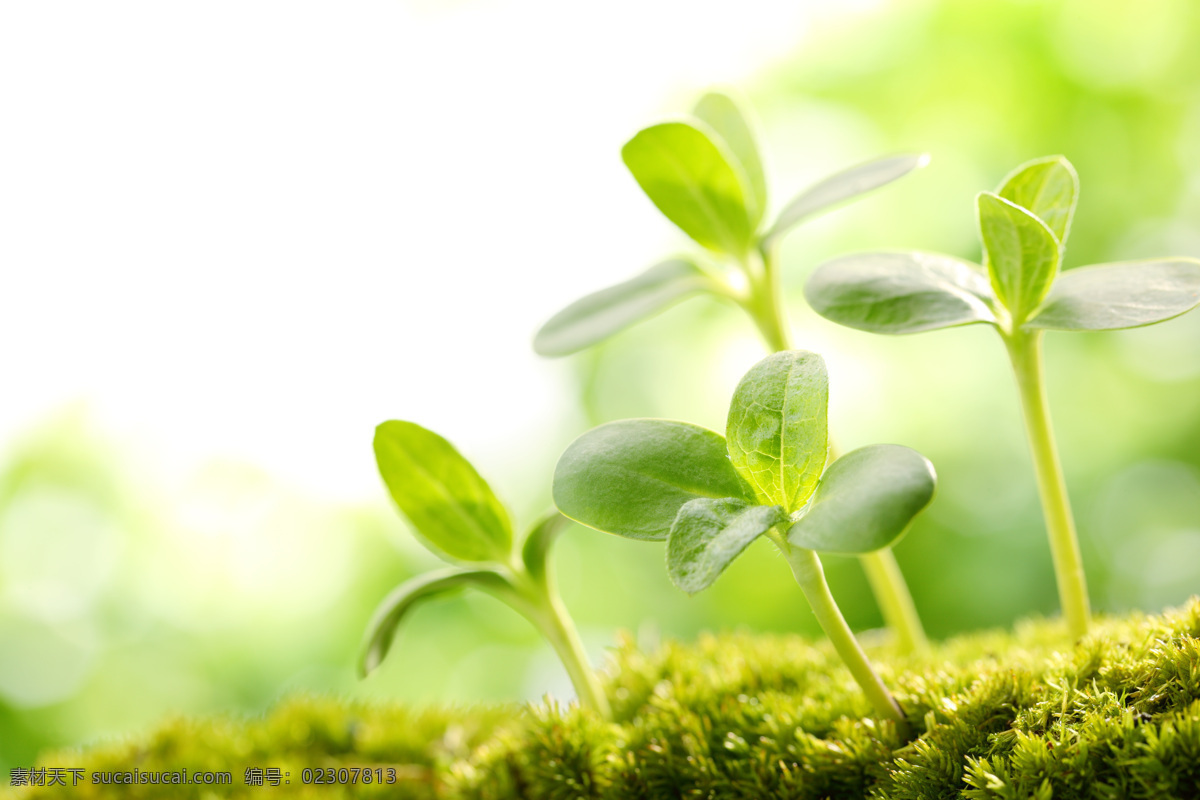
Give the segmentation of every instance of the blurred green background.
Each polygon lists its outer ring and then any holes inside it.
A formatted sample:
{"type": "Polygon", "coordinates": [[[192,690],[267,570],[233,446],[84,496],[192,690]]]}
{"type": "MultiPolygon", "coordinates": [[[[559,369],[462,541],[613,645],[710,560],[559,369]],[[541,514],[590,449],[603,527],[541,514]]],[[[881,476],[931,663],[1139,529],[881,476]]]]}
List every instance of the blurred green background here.
{"type": "MultiPolygon", "coordinates": [[[[992,0],[883,3],[821,18],[794,50],[741,87],[757,116],[775,205],[821,176],[876,154],[929,151],[931,166],[868,198],[810,223],[787,237],[782,258],[796,345],[824,353],[831,367],[832,426],[841,448],[891,441],[914,447],[932,460],[941,476],[938,496],[896,550],[926,625],[934,637],[1057,611],[1056,591],[1016,400],[1000,342],[981,326],[893,339],[839,329],[808,311],[801,290],[807,273],[825,258],[857,249],[919,248],[979,259],[972,198],[1024,159],[1062,152],[1078,167],[1082,189],[1065,265],[1166,255],[1200,256],[1200,6],[1188,0],[992,0]]],[[[148,727],[164,712],[258,711],[288,692],[308,690],[420,702],[464,703],[570,694],[565,674],[528,624],[491,599],[473,594],[424,606],[412,617],[385,666],[365,683],[353,678],[353,657],[370,610],[394,584],[439,563],[412,540],[383,497],[360,508],[315,500],[260,469],[236,463],[211,464],[181,485],[156,482],[81,410],[54,414],[0,460],[0,767],[28,764],[37,750],[148,727]]],[[[1049,395],[1095,606],[1098,611],[1155,610],[1200,592],[1200,312],[1147,330],[1099,334],[1048,334],[1049,395]]],[[[694,299],[570,361],[577,423],[513,453],[496,481],[518,520],[526,524],[549,505],[548,480],[558,453],[589,425],[627,416],[664,416],[723,428],[726,402],[738,378],[762,353],[749,323],[732,307],[694,299]]],[[[710,590],[689,599],[667,582],[661,546],[633,543],[576,527],[559,543],[555,558],[565,599],[597,661],[622,628],[650,646],[662,636],[690,638],[705,629],[818,632],[787,569],[765,544],[756,545],[710,590]]],[[[853,560],[828,558],[829,580],[852,626],[861,631],[881,625],[861,571],[853,560]]],[[[705,87],[692,85],[662,99],[661,116],[684,112],[705,87]]],[[[629,251],[626,275],[668,254],[629,251]]],[[[646,201],[645,224],[670,228],[646,201]]],[[[612,159],[613,153],[579,152],[579,159],[612,159]]]]}

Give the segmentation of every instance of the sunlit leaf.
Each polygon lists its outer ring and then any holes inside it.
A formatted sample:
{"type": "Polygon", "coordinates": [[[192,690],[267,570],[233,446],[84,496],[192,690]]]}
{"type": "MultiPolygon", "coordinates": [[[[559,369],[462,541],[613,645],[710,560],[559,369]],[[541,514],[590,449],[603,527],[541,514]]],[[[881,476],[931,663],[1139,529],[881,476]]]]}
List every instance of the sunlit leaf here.
{"type": "Polygon", "coordinates": [[[374,448],[380,473],[392,497],[417,534],[433,552],[464,561],[506,561],[510,554],[512,538],[511,525],[506,511],[488,485],[467,460],[444,438],[412,422],[392,420],[381,424],[376,429],[374,448]]]}
{"type": "Polygon", "coordinates": [[[1051,156],[1028,162],[1018,167],[1004,179],[996,194],[1026,209],[1042,220],[1054,234],[1060,244],[1065,244],[1077,201],[1079,186],[1078,177],[1074,168],[1064,156],[1051,156]]]}
{"type": "Polygon", "coordinates": [[[685,259],[671,259],[655,265],[636,277],[581,298],[554,315],[537,333],[534,340],[534,350],[541,355],[551,357],[568,355],[592,345],[663,310],[674,303],[705,288],[709,280],[693,262],[685,259]]]}
{"type": "Polygon", "coordinates": [[[772,355],[757,363],[740,381],[732,398],[727,425],[727,441],[730,459],[737,470],[753,487],[761,504],[783,506],[789,513],[800,508],[812,493],[827,460],[827,420],[828,380],[824,362],[818,354],[802,351],[783,351],[772,355]]]}
{"type": "Polygon", "coordinates": [[[732,98],[725,94],[717,92],[709,92],[699,100],[693,112],[694,116],[712,128],[725,142],[741,167],[750,189],[750,197],[754,200],[750,215],[753,226],[757,226],[767,207],[767,195],[766,180],[757,144],[744,112],[732,98]]]}
{"type": "Polygon", "coordinates": [[[1177,258],[1106,264],[1074,269],[1062,273],[1055,282],[1040,311],[1026,324],[1030,327],[1064,330],[1105,330],[1137,327],[1157,323],[1185,313],[1200,304],[1200,260],[1177,258]]]}
{"type": "Polygon", "coordinates": [[[590,527],[635,539],[664,540],[681,506],[695,498],[749,498],[750,492],[730,462],[723,437],[712,431],[689,423],[652,419],[632,419],[604,424],[578,437],[561,456],[555,469],[553,491],[555,504],[564,515],[590,527]]]}
{"type": "Polygon", "coordinates": [[[996,195],[984,192],[977,197],[980,230],[984,246],[985,259],[994,292],[1010,311],[1015,324],[1020,324],[1042,302],[1058,272],[1060,247],[1048,226],[1029,211],[996,195]]]}
{"type": "Polygon", "coordinates": [[[764,238],[769,240],[779,236],[800,222],[837,204],[885,185],[928,163],[928,155],[905,154],[878,159],[861,164],[830,176],[805,190],[791,201],[783,210],[764,238]]]}
{"type": "Polygon", "coordinates": [[[634,136],[622,149],[623,159],[641,187],[664,215],[700,244],[710,249],[740,257],[749,251],[756,227],[747,206],[750,193],[747,182],[725,144],[716,142],[695,126],[681,122],[669,122],[646,128],[634,136]]]}
{"type": "Polygon", "coordinates": [[[494,595],[503,600],[513,600],[515,591],[510,583],[499,573],[489,570],[466,570],[452,569],[425,574],[406,581],[387,596],[376,609],[368,626],[359,657],[359,674],[365,676],[379,666],[389,651],[399,624],[415,605],[430,598],[451,595],[465,588],[476,588],[494,595]]]}
{"type": "Polygon", "coordinates": [[[671,529],[667,550],[667,564],[670,577],[677,587],[690,594],[697,593],[712,584],[721,573],[752,541],[775,525],[785,521],[788,517],[781,507],[753,505],[734,498],[718,499],[702,498],[690,501],[681,508],[671,529]]]}
{"type": "Polygon", "coordinates": [[[915,451],[903,446],[883,444],[865,447],[846,454],[830,465],[817,489],[808,512],[788,530],[788,542],[800,547],[829,553],[858,554],[871,552],[893,544],[904,532],[913,519],[932,499],[936,483],[935,471],[929,461],[915,451]]]}
{"type": "Polygon", "coordinates": [[[842,325],[876,333],[905,334],[981,322],[995,323],[992,305],[994,298],[987,276],[975,265],[946,255],[918,252],[870,253],[845,256],[822,264],[809,278],[804,291],[810,305],[818,314],[842,325]]]}

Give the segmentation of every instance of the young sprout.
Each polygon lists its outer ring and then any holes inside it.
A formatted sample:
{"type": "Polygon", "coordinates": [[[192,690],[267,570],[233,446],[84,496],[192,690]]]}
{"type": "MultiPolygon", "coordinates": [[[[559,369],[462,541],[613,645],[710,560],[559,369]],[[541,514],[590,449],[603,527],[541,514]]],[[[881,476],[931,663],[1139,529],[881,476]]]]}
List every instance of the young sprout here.
{"type": "MultiPolygon", "coordinates": [[[[764,223],[768,197],[764,172],[755,137],[745,115],[728,95],[713,92],[702,97],[689,120],[663,123],[641,130],[622,149],[623,160],[641,187],[662,213],[704,249],[704,253],[664,260],[633,279],[580,299],[555,315],[537,332],[533,346],[539,354],[552,357],[566,355],[588,347],[691,296],[706,293],[734,302],[750,316],[770,351],[783,351],[791,347],[779,286],[778,247],[783,235],[801,222],[836,205],[894,181],[926,163],[925,155],[899,155],[871,161],[825,178],[793,199],[770,225],[764,223]]],[[[904,652],[926,649],[928,643],[909,591],[890,548],[860,557],[886,621],[904,652]]]]}
{"type": "Polygon", "coordinates": [[[397,627],[409,610],[424,600],[469,588],[479,589],[510,605],[536,626],[554,648],[568,672],[581,703],[607,718],[610,714],[608,701],[587,659],[574,625],[561,601],[547,561],[550,545],[568,523],[558,512],[547,515],[530,530],[520,550],[515,549],[509,514],[471,464],[444,438],[412,422],[390,420],[378,426],[373,443],[378,466],[388,490],[419,541],[445,561],[462,565],[413,578],[398,587],[381,603],[368,626],[359,661],[360,674],[364,676],[380,664],[390,648],[397,627]]]}
{"type": "Polygon", "coordinates": [[[1064,613],[1073,637],[1082,637],[1089,625],[1089,603],[1074,523],[1052,430],[1043,374],[1042,341],[1044,330],[1109,330],[1150,325],[1179,315],[1200,304],[1200,260],[1169,258],[1082,267],[1059,273],[1078,193],[1078,180],[1073,166],[1059,155],[1022,164],[1004,180],[997,193],[983,192],[976,198],[983,253],[983,267],[946,255],[916,252],[856,254],[822,264],[809,279],[805,292],[812,307],[828,319],[858,329],[877,333],[904,334],[975,323],[991,324],[1005,343],[1018,385],[1064,613]]]}
{"type": "Polygon", "coordinates": [[[684,592],[695,593],[707,588],[752,541],[765,534],[781,550],[824,631],[880,716],[894,721],[901,736],[908,735],[905,715],[867,660],[828,589],[817,552],[856,554],[873,552],[892,545],[932,498],[936,482],[932,465],[916,451],[897,445],[875,445],[852,451],[826,466],[828,383],[824,361],[814,353],[784,350],[759,361],[741,380],[731,400],[725,436],[690,423],[653,419],[631,419],[601,425],[573,441],[554,469],[554,502],[565,516],[599,530],[635,539],[667,542],[667,566],[671,580],[684,592]]]}

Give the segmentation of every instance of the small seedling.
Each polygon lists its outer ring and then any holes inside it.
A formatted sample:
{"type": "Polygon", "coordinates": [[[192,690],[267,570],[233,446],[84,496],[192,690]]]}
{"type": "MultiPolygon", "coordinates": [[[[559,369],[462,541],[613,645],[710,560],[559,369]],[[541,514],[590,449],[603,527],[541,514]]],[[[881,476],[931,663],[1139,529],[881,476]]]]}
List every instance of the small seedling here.
{"type": "Polygon", "coordinates": [[[560,311],[541,327],[534,339],[534,351],[549,357],[564,356],[585,349],[689,297],[706,293],[736,303],[748,313],[773,351],[789,349],[786,325],[780,306],[778,248],[784,234],[811,217],[896,180],[928,162],[926,155],[898,155],[871,161],[828,177],[798,194],[769,225],[764,222],[767,205],[766,178],[753,131],[737,103],[725,94],[710,92],[698,102],[690,119],[661,123],[643,129],[624,145],[621,157],[654,206],[705,250],[688,256],[664,260],[634,278],[582,298],[560,311]]]}
{"type": "Polygon", "coordinates": [[[555,469],[553,492],[556,505],[565,516],[602,531],[635,539],[667,542],[667,567],[672,582],[688,594],[706,589],[749,544],[764,534],[779,547],[826,634],[879,714],[895,722],[902,736],[907,727],[903,712],[870,665],[830,593],[817,552],[861,555],[892,545],[933,497],[936,478],[931,464],[916,451],[897,445],[875,445],[852,451],[828,465],[828,379],[823,359],[805,351],[782,351],[759,362],[739,381],[730,406],[725,436],[690,423],[653,419],[631,419],[604,424],[580,436],[562,455],[555,469]]]}
{"type": "Polygon", "coordinates": [[[515,548],[508,512],[473,466],[444,438],[412,422],[392,420],[378,426],[373,443],[378,466],[388,490],[418,539],[430,550],[448,562],[463,565],[413,578],[400,586],[381,602],[368,627],[359,662],[360,673],[365,676],[379,665],[389,650],[397,627],[410,609],[424,600],[470,587],[486,592],[511,606],[535,625],[549,641],[566,667],[581,703],[607,718],[610,714],[607,699],[588,661],[574,625],[561,601],[547,562],[550,546],[568,521],[556,512],[545,517],[531,529],[519,551],[515,548]]]}
{"type": "Polygon", "coordinates": [[[912,333],[975,323],[990,323],[1003,339],[1017,380],[1064,613],[1073,637],[1082,637],[1089,627],[1089,603],[1076,532],[1052,429],[1043,375],[1042,344],[1044,330],[1094,331],[1139,327],[1170,319],[1200,305],[1200,261],[1183,257],[1096,265],[1059,272],[1076,204],[1079,179],[1068,160],[1057,155],[1023,164],[1005,179],[996,193],[984,192],[977,196],[978,221],[983,245],[983,267],[942,254],[911,252],[857,254],[832,260],[817,268],[807,284],[806,294],[813,309],[830,320],[865,331],[892,334],[912,333]]]}
{"type": "MultiPolygon", "coordinates": [[[[640,131],[622,148],[623,159],[637,182],[662,213],[705,249],[704,253],[662,261],[635,278],[580,299],[555,315],[536,333],[534,349],[543,356],[563,356],[588,347],[688,297],[706,293],[734,302],[750,316],[770,351],[788,350],[791,346],[779,288],[778,245],[783,235],[801,222],[836,205],[894,181],[926,163],[926,155],[901,155],[871,161],[831,176],[802,192],[768,225],[764,223],[767,200],[766,179],[756,139],[745,116],[731,97],[708,92],[697,104],[691,120],[662,123],[640,131]]],[[[860,557],[877,600],[903,651],[926,649],[927,641],[910,593],[892,551],[885,549],[860,557]]]]}

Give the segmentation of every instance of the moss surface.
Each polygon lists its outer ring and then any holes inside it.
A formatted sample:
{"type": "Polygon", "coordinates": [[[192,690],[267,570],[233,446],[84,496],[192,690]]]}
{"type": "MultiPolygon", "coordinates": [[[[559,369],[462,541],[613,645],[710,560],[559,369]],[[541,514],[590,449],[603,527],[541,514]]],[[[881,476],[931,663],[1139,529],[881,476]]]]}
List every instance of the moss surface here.
{"type": "Polygon", "coordinates": [[[1200,797],[1200,599],[1161,616],[1100,620],[1086,640],[1071,648],[1059,623],[1021,623],[1014,633],[981,633],[946,641],[930,657],[895,658],[884,645],[868,649],[906,711],[919,737],[902,743],[890,724],[875,721],[858,689],[828,647],[792,637],[733,635],[705,637],[693,645],[669,644],[653,654],[640,653],[628,640],[615,648],[606,686],[618,721],[608,724],[583,711],[548,704],[451,710],[345,705],[329,699],[294,699],[261,720],[173,721],[142,742],[48,755],[39,766],[81,767],[87,770],[227,770],[233,773],[233,787],[171,786],[40,788],[14,790],[13,796],[127,797],[304,796],[539,798],[612,797],[1118,798],[1200,797]],[[300,781],[304,767],[395,767],[396,785],[306,786],[300,781]],[[277,788],[244,785],[245,767],[280,767],[292,781],[277,788]]]}

